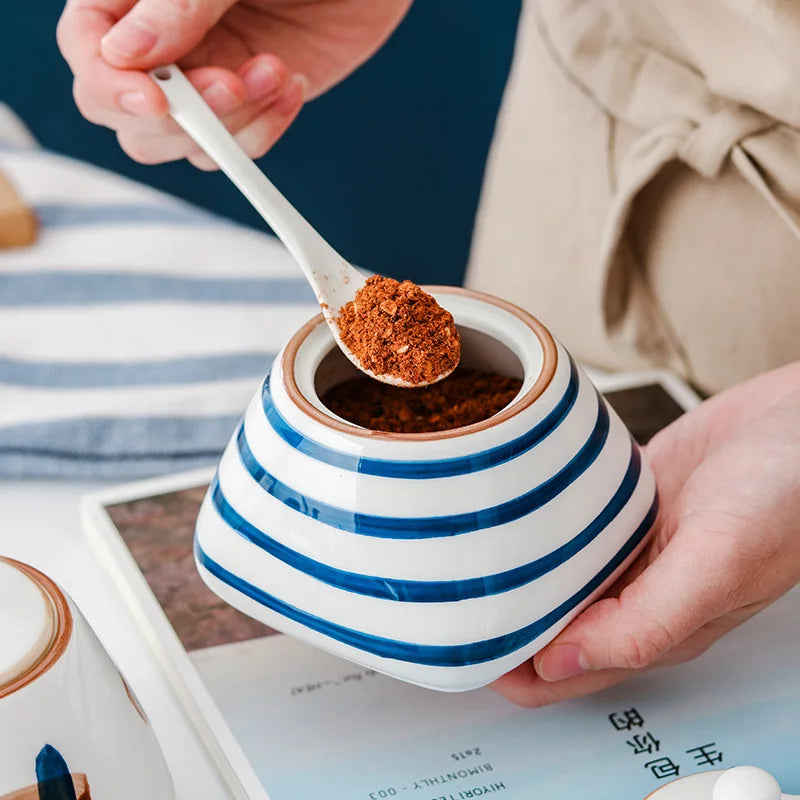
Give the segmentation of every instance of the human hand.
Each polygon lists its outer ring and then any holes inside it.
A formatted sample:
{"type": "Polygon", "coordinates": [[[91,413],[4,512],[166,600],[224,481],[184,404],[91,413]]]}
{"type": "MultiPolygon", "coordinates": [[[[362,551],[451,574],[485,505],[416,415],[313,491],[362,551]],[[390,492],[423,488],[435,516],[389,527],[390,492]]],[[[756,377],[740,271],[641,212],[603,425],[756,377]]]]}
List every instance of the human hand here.
{"type": "Polygon", "coordinates": [[[187,76],[251,157],[261,157],[290,125],[305,100],[327,90],[367,59],[386,39],[411,5],[409,0],[181,0],[68,0],[57,29],[58,44],[75,77],[73,91],[78,108],[89,121],[115,130],[123,151],[141,163],[158,163],[186,158],[203,170],[217,167],[168,116],[167,98],[144,71],[174,61],[187,71],[187,76]]]}
{"type": "Polygon", "coordinates": [[[757,613],[800,581],[800,362],[759,377],[717,396],[676,421],[653,439],[647,449],[657,479],[661,508],[654,537],[640,558],[604,598],[587,608],[544,651],[492,684],[497,691],[518,704],[535,707],[601,690],[647,669],[687,661],[703,653],[715,640],[757,613]]]}

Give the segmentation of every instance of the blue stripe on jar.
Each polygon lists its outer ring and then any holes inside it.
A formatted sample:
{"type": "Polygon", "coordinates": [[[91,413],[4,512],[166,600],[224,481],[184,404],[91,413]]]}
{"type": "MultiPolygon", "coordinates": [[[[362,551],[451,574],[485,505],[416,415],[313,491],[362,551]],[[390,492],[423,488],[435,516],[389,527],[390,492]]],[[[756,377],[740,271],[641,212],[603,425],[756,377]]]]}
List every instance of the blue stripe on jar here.
{"type": "Polygon", "coordinates": [[[257,461],[248,444],[243,425],[239,428],[236,438],[238,451],[242,464],[256,483],[274,498],[300,513],[335,528],[363,535],[395,539],[420,539],[450,536],[505,524],[525,516],[553,499],[585,472],[598,457],[608,437],[610,422],[607,408],[601,397],[596,392],[598,405],[596,423],[587,441],[565,466],[548,479],[519,497],[489,508],[458,514],[430,517],[391,517],[358,513],[326,503],[299,493],[270,473],[257,461]]]}
{"type": "Polygon", "coordinates": [[[265,379],[262,389],[262,406],[266,417],[273,430],[291,447],[317,460],[345,470],[382,477],[410,479],[428,479],[468,474],[493,467],[520,456],[541,442],[561,424],[574,405],[579,390],[579,378],[576,364],[570,356],[570,378],[564,394],[554,408],[536,425],[520,437],[496,447],[467,456],[425,461],[405,461],[368,458],[335,450],[304,436],[285,420],[273,403],[270,387],[270,375],[265,379]]]}
{"type": "Polygon", "coordinates": [[[592,521],[569,541],[547,554],[519,567],[486,576],[455,580],[437,581],[408,580],[360,574],[336,568],[310,558],[277,541],[242,517],[228,502],[217,478],[211,488],[212,503],[222,520],[241,536],[290,567],[334,587],[362,595],[402,602],[421,602],[425,603],[448,602],[500,594],[524,586],[557,568],[590,544],[618,515],[628,503],[638,483],[641,471],[641,457],[639,449],[632,442],[630,461],[619,487],[608,503],[592,521]]]}
{"type": "Polygon", "coordinates": [[[380,657],[435,667],[461,667],[500,659],[525,646],[544,633],[592,595],[626,560],[645,538],[657,516],[657,498],[653,503],[642,521],[630,537],[610,561],[582,588],[546,615],[516,631],[486,640],[460,645],[423,645],[371,635],[327,620],[291,605],[230,572],[208,555],[195,540],[195,555],[197,562],[216,578],[257,603],[297,623],[349,646],[380,657]]]}

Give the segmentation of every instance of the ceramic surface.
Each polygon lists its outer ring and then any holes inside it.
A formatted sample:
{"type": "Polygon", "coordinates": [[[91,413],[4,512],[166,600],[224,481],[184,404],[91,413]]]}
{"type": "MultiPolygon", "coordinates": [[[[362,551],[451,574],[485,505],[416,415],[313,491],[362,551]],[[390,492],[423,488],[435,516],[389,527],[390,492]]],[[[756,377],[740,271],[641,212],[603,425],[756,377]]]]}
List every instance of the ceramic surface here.
{"type": "Polygon", "coordinates": [[[138,703],[73,602],[48,577],[18,562],[0,558],[0,751],[0,800],[38,800],[42,798],[88,800],[173,799],[171,782],[156,739],[138,703]]]}
{"type": "Polygon", "coordinates": [[[442,690],[467,690],[487,684],[533,655],[617,577],[643,547],[657,512],[653,475],[626,428],[570,356],[535,319],[510,304],[461,289],[430,290],[453,314],[462,335],[463,363],[524,378],[523,388],[513,403],[489,421],[441,434],[396,435],[366,431],[332,416],[318,399],[325,389],[353,374],[319,317],[295,335],[280,355],[225,452],[198,519],[194,551],[201,576],[216,593],[247,614],[331,652],[409,682],[442,690]]]}

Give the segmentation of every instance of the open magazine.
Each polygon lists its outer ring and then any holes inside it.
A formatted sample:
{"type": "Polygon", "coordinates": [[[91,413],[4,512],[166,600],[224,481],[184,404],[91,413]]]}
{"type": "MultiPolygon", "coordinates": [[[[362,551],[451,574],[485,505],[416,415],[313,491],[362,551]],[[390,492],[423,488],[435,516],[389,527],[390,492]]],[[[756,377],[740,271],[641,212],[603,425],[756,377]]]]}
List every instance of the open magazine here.
{"type": "MultiPolygon", "coordinates": [[[[203,472],[129,485],[87,498],[84,508],[88,536],[142,625],[153,651],[235,797],[280,800],[466,800],[491,795],[507,800],[578,798],[585,800],[639,800],[670,780],[703,770],[752,763],[770,770],[789,791],[800,791],[800,688],[796,666],[800,661],[800,593],[792,593],[689,665],[654,672],[599,695],[540,710],[519,709],[487,689],[461,694],[445,694],[410,686],[309,647],[244,616],[211,593],[196,574],[192,552],[193,525],[211,473],[203,472]]],[[[697,401],[689,390],[666,374],[652,373],[597,382],[640,442],[644,442],[697,401]]]]}

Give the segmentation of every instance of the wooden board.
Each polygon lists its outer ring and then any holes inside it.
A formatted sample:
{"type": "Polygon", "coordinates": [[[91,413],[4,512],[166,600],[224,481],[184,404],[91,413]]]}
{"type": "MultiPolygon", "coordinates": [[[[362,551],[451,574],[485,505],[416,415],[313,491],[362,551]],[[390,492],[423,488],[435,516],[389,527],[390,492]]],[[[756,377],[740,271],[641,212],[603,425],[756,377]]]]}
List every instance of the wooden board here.
{"type": "Polygon", "coordinates": [[[0,172],[0,248],[22,247],[32,244],[36,240],[38,224],[34,212],[27,207],[7,178],[0,172]]]}

